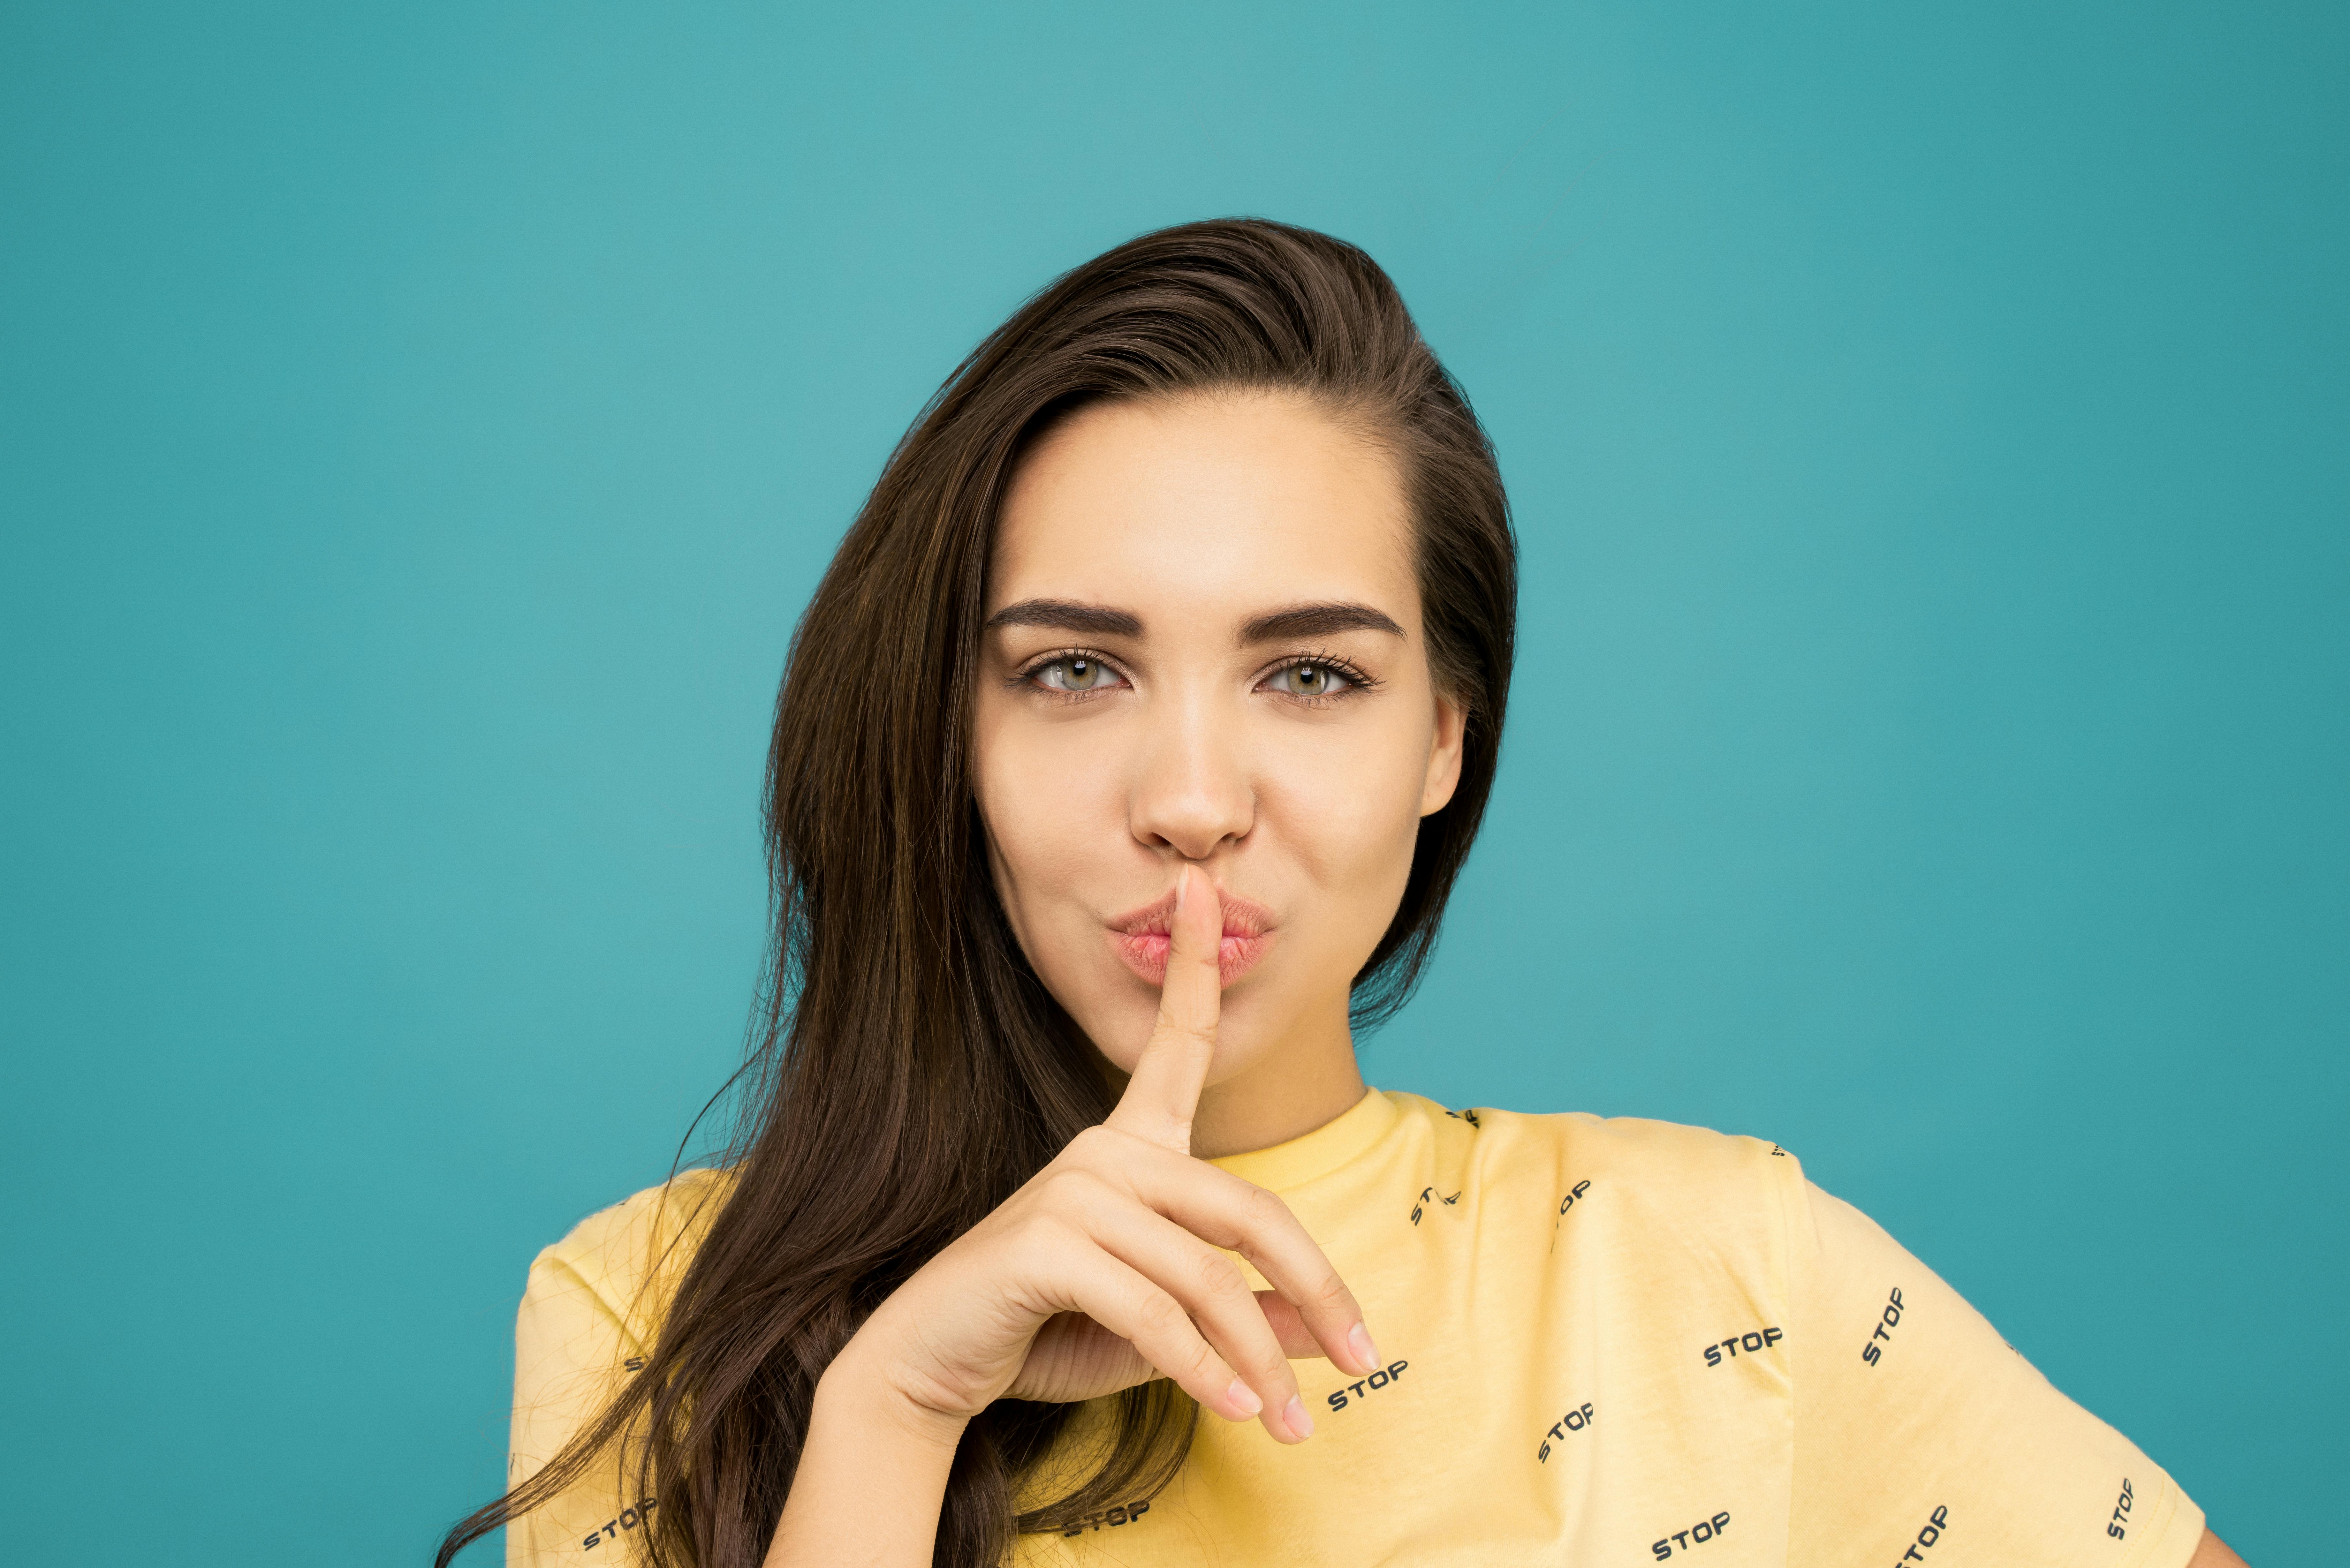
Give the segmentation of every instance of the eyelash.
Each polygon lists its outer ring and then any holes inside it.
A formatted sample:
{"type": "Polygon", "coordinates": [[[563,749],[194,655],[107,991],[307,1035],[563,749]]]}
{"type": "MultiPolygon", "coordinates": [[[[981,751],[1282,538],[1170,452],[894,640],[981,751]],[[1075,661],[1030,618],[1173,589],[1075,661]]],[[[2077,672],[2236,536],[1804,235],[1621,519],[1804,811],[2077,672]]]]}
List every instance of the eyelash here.
{"type": "MultiPolygon", "coordinates": [[[[1315,708],[1326,707],[1351,695],[1376,688],[1381,683],[1347,659],[1333,654],[1318,652],[1288,656],[1264,670],[1258,680],[1259,685],[1296,668],[1319,668],[1330,670],[1347,683],[1347,691],[1335,694],[1311,697],[1295,693],[1281,693],[1293,701],[1315,708]]],[[[1035,678],[1055,664],[1079,659],[1097,662],[1130,683],[1131,679],[1116,661],[1089,648],[1066,648],[1038,655],[1024,665],[1006,683],[1068,702],[1082,702],[1106,693],[1094,691],[1067,691],[1035,686],[1035,678]]]]}

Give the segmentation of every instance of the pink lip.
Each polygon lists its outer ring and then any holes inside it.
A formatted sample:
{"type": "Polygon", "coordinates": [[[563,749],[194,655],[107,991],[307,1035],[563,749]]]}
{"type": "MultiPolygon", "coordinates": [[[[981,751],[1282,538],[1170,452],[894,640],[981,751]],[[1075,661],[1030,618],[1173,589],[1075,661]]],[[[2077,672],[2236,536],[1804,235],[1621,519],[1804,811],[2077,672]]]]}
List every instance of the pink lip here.
{"type": "MultiPolygon", "coordinates": [[[[1107,921],[1109,940],[1118,956],[1140,978],[1154,988],[1163,986],[1170,950],[1174,897],[1171,889],[1159,899],[1107,921]]],[[[1228,987],[1257,963],[1275,940],[1272,913],[1262,905],[1218,888],[1223,927],[1219,954],[1222,986],[1228,987]]]]}

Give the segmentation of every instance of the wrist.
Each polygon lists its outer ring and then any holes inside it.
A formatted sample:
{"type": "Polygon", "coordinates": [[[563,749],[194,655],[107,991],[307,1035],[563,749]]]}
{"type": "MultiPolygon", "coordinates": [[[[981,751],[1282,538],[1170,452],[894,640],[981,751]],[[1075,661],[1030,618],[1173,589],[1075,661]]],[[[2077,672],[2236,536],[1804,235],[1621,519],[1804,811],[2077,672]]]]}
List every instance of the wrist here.
{"type": "Polygon", "coordinates": [[[880,1428],[903,1439],[952,1455],[968,1424],[970,1417],[942,1410],[911,1395],[860,1337],[852,1337],[818,1380],[812,1414],[814,1419],[867,1428],[880,1428]]]}
{"type": "Polygon", "coordinates": [[[852,1339],[817,1381],[808,1430],[765,1560],[765,1568],[847,1563],[928,1563],[932,1560],[939,1513],[964,1422],[924,1407],[898,1386],[871,1348],[852,1339]]]}

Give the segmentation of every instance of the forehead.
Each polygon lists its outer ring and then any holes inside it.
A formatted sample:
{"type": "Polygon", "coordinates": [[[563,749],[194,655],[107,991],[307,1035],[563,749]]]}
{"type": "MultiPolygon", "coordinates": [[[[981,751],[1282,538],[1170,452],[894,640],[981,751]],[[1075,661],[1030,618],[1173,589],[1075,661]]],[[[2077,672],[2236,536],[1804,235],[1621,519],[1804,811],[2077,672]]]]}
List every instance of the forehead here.
{"type": "Polygon", "coordinates": [[[990,571],[988,611],[1031,597],[1069,598],[1131,608],[1151,624],[1151,607],[1210,617],[1252,615],[1269,605],[1326,600],[1371,602],[1409,628],[1419,620],[1408,516],[1397,464],[1387,452],[1293,394],[1238,392],[1092,406],[1057,428],[1025,457],[1002,509],[990,571]]]}

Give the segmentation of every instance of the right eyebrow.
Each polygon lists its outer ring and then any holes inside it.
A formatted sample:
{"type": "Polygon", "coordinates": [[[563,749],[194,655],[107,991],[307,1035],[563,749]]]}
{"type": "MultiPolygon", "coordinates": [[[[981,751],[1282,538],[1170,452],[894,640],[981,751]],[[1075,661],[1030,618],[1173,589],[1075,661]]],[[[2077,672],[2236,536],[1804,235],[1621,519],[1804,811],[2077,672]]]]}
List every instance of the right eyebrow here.
{"type": "Polygon", "coordinates": [[[1017,602],[995,613],[983,624],[985,629],[1014,626],[1046,628],[1095,636],[1140,637],[1143,628],[1141,619],[1130,612],[1106,606],[1060,599],[1036,598],[1017,602]]]}

